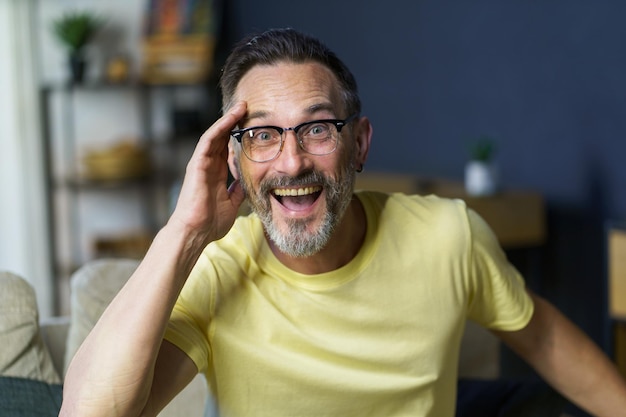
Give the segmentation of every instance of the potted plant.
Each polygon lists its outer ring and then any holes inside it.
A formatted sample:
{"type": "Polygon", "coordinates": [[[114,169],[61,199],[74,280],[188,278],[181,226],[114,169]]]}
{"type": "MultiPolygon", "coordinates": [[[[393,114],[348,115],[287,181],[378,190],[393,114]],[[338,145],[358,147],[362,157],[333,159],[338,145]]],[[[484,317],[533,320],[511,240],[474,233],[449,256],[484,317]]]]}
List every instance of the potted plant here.
{"type": "Polygon", "coordinates": [[[495,150],[495,145],[492,138],[484,136],[475,141],[471,149],[471,157],[465,168],[465,184],[466,192],[470,195],[479,196],[493,195],[497,189],[497,171],[493,161],[495,150]]]}
{"type": "Polygon", "coordinates": [[[99,28],[102,22],[98,17],[88,12],[70,12],[53,21],[52,29],[54,34],[57,38],[68,50],[68,63],[70,68],[71,78],[73,82],[79,83],[83,81],[86,66],[86,62],[84,54],[85,47],[93,37],[99,28]]]}

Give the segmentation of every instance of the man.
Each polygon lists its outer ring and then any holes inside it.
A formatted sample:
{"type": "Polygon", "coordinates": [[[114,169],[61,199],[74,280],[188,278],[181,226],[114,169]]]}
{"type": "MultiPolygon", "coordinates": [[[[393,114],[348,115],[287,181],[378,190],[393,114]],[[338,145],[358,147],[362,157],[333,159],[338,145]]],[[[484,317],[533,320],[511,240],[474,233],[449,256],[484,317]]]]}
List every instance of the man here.
{"type": "Polygon", "coordinates": [[[355,173],[365,165],[372,134],[371,122],[362,115],[354,77],[336,56],[316,40],[292,30],[273,30],[238,43],[225,65],[221,81],[225,115],[203,134],[189,163],[176,209],[156,238],[140,266],[109,307],[74,358],[67,375],[61,416],[154,415],[200,371],[206,374],[222,416],[453,416],[457,358],[464,322],[468,317],[490,328],[566,396],[598,416],[626,416],[626,384],[594,344],[544,300],[526,291],[520,275],[507,261],[486,224],[461,202],[430,197],[353,192],[355,173]],[[245,196],[255,214],[234,220],[245,196]],[[237,180],[226,189],[228,168],[237,180]]]}

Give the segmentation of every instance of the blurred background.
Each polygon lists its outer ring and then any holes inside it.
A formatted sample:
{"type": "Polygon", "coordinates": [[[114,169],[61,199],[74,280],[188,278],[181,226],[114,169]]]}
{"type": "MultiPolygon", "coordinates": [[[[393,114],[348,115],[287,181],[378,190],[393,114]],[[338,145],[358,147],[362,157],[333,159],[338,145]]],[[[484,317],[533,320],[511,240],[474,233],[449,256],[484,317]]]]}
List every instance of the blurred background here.
{"type": "Polygon", "coordinates": [[[532,249],[530,268],[526,249],[508,251],[512,261],[522,263],[531,287],[551,300],[604,347],[606,340],[606,224],[623,222],[626,213],[626,79],[626,3],[616,0],[559,0],[543,2],[480,0],[401,1],[321,0],[313,2],[235,0],[209,1],[210,10],[203,10],[202,1],[189,1],[189,7],[197,7],[194,21],[166,11],[168,1],[126,0],[0,0],[0,159],[0,266],[28,276],[37,288],[44,315],[63,313],[68,292],[67,273],[90,258],[123,254],[141,255],[154,230],[166,220],[185,162],[198,136],[220,112],[217,74],[232,43],[249,33],[275,27],[293,27],[321,38],[349,65],[358,81],[365,114],[371,118],[375,133],[366,171],[461,181],[476,138],[489,137],[494,147],[500,189],[531,190],[545,200],[546,239],[532,249]],[[61,17],[78,12],[93,14],[98,20],[97,28],[82,52],[86,62],[82,80],[72,79],[67,46],[60,41],[54,25],[61,17]],[[112,155],[126,162],[121,167],[107,161],[112,155]],[[194,38],[196,43],[176,44],[184,38],[194,38]]]}

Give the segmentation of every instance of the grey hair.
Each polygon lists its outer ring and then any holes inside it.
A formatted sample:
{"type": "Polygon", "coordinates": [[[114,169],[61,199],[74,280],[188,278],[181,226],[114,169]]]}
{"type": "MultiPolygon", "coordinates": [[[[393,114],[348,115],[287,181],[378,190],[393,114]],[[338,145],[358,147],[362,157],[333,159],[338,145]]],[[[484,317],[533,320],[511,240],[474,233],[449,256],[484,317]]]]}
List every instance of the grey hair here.
{"type": "Polygon", "coordinates": [[[233,97],[238,84],[244,75],[252,68],[257,65],[271,65],[281,62],[303,63],[308,62],[317,62],[329,68],[338,79],[347,115],[361,113],[361,103],[355,78],[346,65],[325,45],[320,40],[290,28],[269,30],[260,34],[248,36],[237,43],[225,63],[220,80],[224,112],[233,105],[233,97]]]}

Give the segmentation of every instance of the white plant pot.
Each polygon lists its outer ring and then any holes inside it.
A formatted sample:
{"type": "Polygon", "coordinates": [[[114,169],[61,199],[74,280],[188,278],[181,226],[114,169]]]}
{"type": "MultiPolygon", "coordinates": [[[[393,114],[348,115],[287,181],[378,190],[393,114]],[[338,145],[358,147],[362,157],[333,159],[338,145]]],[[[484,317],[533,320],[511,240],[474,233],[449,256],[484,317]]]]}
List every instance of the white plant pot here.
{"type": "Polygon", "coordinates": [[[468,194],[474,196],[484,196],[493,195],[497,189],[497,174],[495,166],[488,163],[477,161],[469,161],[465,168],[465,189],[468,194]]]}

